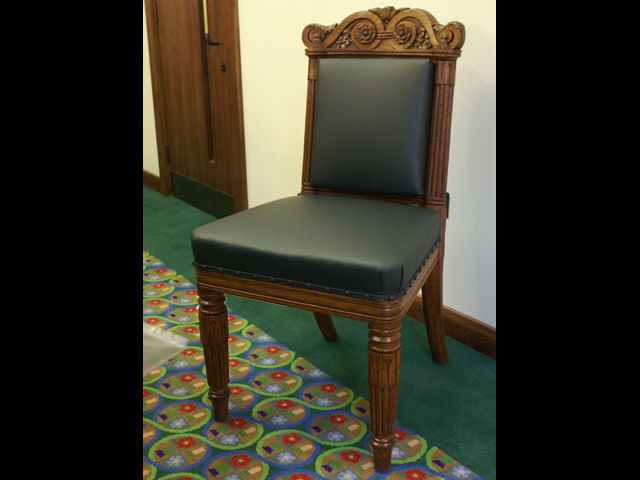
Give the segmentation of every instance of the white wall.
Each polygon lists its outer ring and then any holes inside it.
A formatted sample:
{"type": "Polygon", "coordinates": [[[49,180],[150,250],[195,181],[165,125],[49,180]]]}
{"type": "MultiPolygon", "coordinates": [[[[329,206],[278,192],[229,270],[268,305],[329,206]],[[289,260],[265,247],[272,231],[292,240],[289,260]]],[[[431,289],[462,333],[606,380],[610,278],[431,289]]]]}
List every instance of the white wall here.
{"type": "MultiPolygon", "coordinates": [[[[395,7],[408,6],[428,10],[442,23],[458,20],[465,25],[467,37],[458,65],[453,114],[448,190],[451,194],[451,216],[447,225],[444,297],[444,305],[491,325],[496,326],[496,67],[496,0],[415,0],[395,7]]],[[[329,25],[339,22],[353,12],[386,5],[359,0],[325,0],[320,3],[307,0],[238,0],[240,30],[249,207],[299,193],[301,179],[308,62],[301,39],[303,28],[310,23],[329,25]]]]}
{"type": "Polygon", "coordinates": [[[143,169],[158,176],[159,176],[159,160],[156,140],[155,121],[153,100],[148,42],[145,11],[143,2],[143,169]]]}

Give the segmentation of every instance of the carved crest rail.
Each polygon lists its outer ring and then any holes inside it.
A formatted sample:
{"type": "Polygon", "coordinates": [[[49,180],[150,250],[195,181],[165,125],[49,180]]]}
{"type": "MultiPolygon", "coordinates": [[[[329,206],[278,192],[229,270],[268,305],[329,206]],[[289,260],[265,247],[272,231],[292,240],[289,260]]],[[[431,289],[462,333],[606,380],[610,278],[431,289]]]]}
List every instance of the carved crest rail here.
{"type": "Polygon", "coordinates": [[[458,22],[452,22],[442,26],[429,12],[419,9],[386,7],[373,9],[352,14],[340,23],[329,26],[310,24],[303,30],[303,42],[307,48],[307,55],[312,56],[317,53],[322,55],[341,54],[365,54],[370,55],[395,53],[443,58],[453,58],[458,57],[465,40],[465,26],[458,22]]]}

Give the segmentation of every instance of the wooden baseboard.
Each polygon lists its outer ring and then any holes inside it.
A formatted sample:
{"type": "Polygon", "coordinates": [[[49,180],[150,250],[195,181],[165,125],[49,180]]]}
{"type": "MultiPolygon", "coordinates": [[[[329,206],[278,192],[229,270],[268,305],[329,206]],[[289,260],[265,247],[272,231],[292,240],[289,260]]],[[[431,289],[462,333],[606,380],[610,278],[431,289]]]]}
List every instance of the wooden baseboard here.
{"type": "Polygon", "coordinates": [[[152,173],[144,169],[143,170],[143,185],[148,187],[161,193],[161,185],[159,176],[152,173]]]}
{"type": "MultiPolygon", "coordinates": [[[[491,358],[496,359],[496,328],[486,324],[446,306],[443,309],[443,314],[445,325],[446,335],[491,358]]],[[[406,314],[424,324],[425,320],[421,296],[417,296],[409,310],[406,314]]]]}

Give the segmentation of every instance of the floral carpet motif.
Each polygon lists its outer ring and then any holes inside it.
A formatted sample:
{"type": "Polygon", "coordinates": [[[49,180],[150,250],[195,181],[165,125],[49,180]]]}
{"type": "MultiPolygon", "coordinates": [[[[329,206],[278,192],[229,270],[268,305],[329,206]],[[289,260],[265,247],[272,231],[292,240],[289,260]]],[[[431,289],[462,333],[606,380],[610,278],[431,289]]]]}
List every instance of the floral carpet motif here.
{"type": "Polygon", "coordinates": [[[207,395],[208,388],[202,346],[199,334],[197,292],[194,284],[147,252],[143,250],[143,321],[187,338],[189,342],[183,351],[143,377],[143,479],[244,480],[442,480],[480,479],[478,475],[415,433],[398,425],[395,432],[397,441],[393,450],[391,470],[383,475],[375,472],[369,446],[369,402],[341,384],[234,311],[229,311],[230,420],[225,424],[214,421],[207,395]]]}

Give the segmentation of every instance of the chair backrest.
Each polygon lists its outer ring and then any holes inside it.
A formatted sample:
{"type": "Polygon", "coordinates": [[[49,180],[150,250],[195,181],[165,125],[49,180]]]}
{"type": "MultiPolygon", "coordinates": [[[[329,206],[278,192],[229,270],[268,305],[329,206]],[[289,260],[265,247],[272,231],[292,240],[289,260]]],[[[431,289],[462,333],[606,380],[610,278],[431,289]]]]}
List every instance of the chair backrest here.
{"type": "Polygon", "coordinates": [[[309,61],[307,108],[304,158],[301,194],[336,194],[382,199],[416,205],[438,211],[442,218],[442,241],[446,216],[446,195],[452,104],[457,60],[465,40],[465,28],[459,21],[441,25],[430,13],[420,9],[385,7],[354,13],[333,26],[310,24],[303,31],[303,41],[309,61]]]}
{"type": "Polygon", "coordinates": [[[410,196],[425,195],[426,165],[431,118],[435,65],[430,59],[400,58],[321,58],[319,62],[314,118],[313,139],[311,158],[310,182],[314,187],[338,189],[358,192],[410,196]]]}

